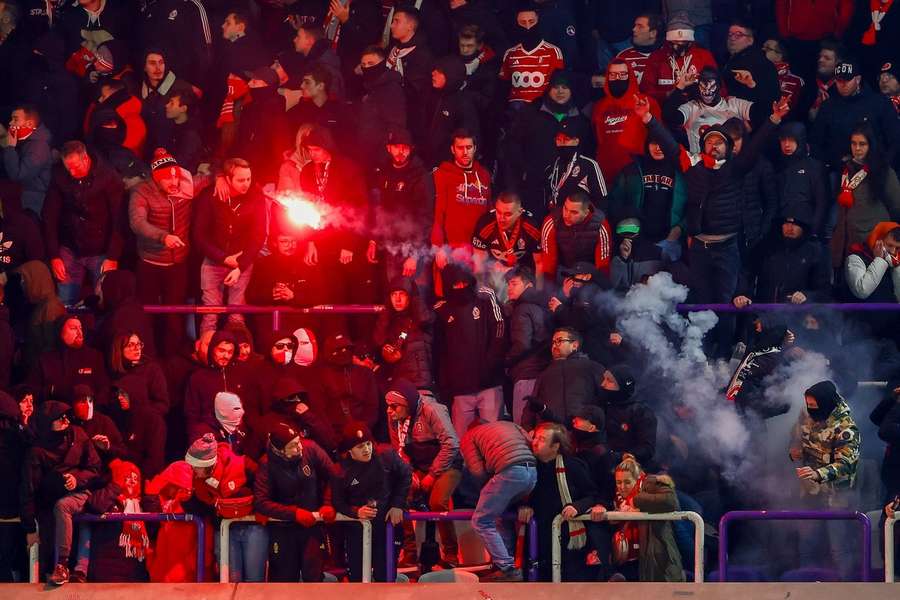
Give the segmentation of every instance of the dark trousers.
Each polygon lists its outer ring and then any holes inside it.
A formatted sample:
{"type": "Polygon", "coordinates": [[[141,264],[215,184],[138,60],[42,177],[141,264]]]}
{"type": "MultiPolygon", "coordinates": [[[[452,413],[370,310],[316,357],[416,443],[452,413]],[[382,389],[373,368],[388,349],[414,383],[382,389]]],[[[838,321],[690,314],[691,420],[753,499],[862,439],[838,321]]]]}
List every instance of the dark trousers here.
{"type": "MultiPolygon", "coordinates": [[[[139,259],[136,268],[137,289],[138,297],[142,304],[185,304],[187,295],[188,273],[186,262],[168,266],[155,265],[139,259]]],[[[184,337],[185,323],[184,315],[165,314],[155,317],[156,347],[163,357],[178,352],[184,337]]]]}
{"type": "Polygon", "coordinates": [[[322,581],[324,556],[323,543],[323,532],[321,526],[306,528],[299,525],[283,524],[270,524],[269,529],[269,563],[268,582],[286,582],[291,583],[301,581],[317,583],[322,581]]]}
{"type": "Polygon", "coordinates": [[[24,528],[18,523],[0,524],[0,583],[28,582],[28,561],[26,549],[24,528]]]}
{"type": "MultiPolygon", "coordinates": [[[[691,301],[697,303],[716,303],[727,304],[731,303],[737,288],[739,274],[741,265],[737,235],[727,240],[716,243],[705,243],[695,238],[691,244],[689,258],[692,286],[691,301]]],[[[734,331],[734,315],[729,313],[720,313],[718,323],[708,337],[709,353],[710,358],[722,358],[729,355],[734,331]]]]}

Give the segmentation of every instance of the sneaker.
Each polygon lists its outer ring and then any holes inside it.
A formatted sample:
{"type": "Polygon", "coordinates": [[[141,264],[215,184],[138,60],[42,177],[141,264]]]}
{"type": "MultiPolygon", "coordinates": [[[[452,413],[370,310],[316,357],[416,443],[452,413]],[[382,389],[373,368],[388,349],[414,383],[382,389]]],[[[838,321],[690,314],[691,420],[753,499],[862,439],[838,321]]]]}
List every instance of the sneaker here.
{"type": "Polygon", "coordinates": [[[75,569],[71,574],[69,580],[72,583],[86,583],[86,575],[83,571],[75,569]]]}
{"type": "Polygon", "coordinates": [[[523,582],[523,575],[521,569],[513,568],[504,570],[497,570],[480,577],[478,578],[482,582],[489,582],[493,583],[506,582],[523,582]]]}
{"type": "Polygon", "coordinates": [[[52,585],[59,586],[63,585],[69,581],[69,569],[62,563],[56,565],[53,572],[47,581],[52,585]]]}

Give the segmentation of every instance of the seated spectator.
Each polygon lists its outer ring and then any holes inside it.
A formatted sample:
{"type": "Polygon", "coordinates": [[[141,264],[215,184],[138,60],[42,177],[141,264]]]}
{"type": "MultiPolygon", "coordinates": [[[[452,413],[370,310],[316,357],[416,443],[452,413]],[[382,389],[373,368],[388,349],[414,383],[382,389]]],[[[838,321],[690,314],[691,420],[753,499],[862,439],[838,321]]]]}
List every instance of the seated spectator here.
{"type": "MultiPolygon", "coordinates": [[[[519,521],[527,522],[533,517],[538,523],[538,556],[551,556],[551,523],[560,513],[565,520],[563,527],[563,539],[568,541],[563,544],[561,561],[562,581],[588,580],[588,570],[585,565],[587,553],[587,529],[583,523],[568,519],[588,513],[596,502],[597,489],[590,475],[588,465],[573,455],[573,447],[566,427],[558,423],[544,422],[533,431],[532,449],[537,461],[537,481],[527,506],[519,508],[519,521]]],[[[539,581],[551,581],[551,561],[541,560],[539,564],[539,581]]]]}
{"type": "Polygon", "coordinates": [[[106,475],[110,461],[116,458],[121,459],[127,456],[122,436],[112,419],[102,412],[95,410],[95,399],[93,390],[88,385],[79,384],[74,387],[71,422],[82,429],[93,444],[101,463],[101,473],[106,475]]]}
{"type": "MultiPolygon", "coordinates": [[[[398,379],[393,381],[385,397],[391,446],[413,469],[410,503],[417,506],[423,500],[431,511],[449,511],[451,498],[462,477],[462,459],[458,440],[445,405],[439,403],[430,396],[420,394],[411,382],[398,379]]],[[[441,520],[438,524],[441,547],[441,558],[445,563],[458,564],[458,547],[453,523],[441,520]]],[[[410,522],[406,521],[404,525],[403,553],[399,562],[400,566],[411,566],[417,564],[417,551],[414,533],[410,522]]]]}
{"type": "Polygon", "coordinates": [[[778,197],[778,206],[777,219],[783,219],[789,215],[796,216],[800,214],[809,215],[805,233],[810,237],[819,237],[830,238],[831,231],[827,231],[826,221],[829,217],[829,191],[827,187],[826,175],[822,163],[810,157],[805,126],[799,122],[789,122],[782,125],[778,133],[780,148],[776,178],[778,197]]]}
{"type": "Polygon", "coordinates": [[[449,55],[436,60],[431,71],[432,84],[428,94],[423,99],[424,104],[426,133],[421,153],[427,165],[435,167],[451,157],[448,150],[452,145],[451,137],[456,130],[463,129],[467,130],[475,140],[480,140],[481,125],[478,111],[470,94],[465,88],[466,78],[465,63],[456,55],[449,55]]]}
{"type": "Polygon", "coordinates": [[[108,394],[109,382],[103,354],[97,350],[85,344],[83,324],[79,316],[73,315],[64,315],[56,320],[56,347],[41,354],[37,363],[28,376],[28,382],[39,389],[43,400],[54,399],[72,402],[75,385],[85,384],[96,390],[98,405],[105,409],[108,404],[108,394]]]}
{"type": "Polygon", "coordinates": [[[3,166],[6,178],[19,183],[22,187],[21,208],[37,215],[41,214],[45,196],[50,184],[52,161],[50,146],[52,134],[42,122],[38,109],[31,105],[23,105],[15,108],[12,113],[6,138],[2,144],[3,166]]]}
{"type": "Polygon", "coordinates": [[[889,221],[900,221],[900,182],[895,171],[888,165],[888,159],[871,125],[864,122],[849,135],[850,159],[844,162],[837,202],[837,223],[831,245],[833,267],[840,268],[854,245],[864,245],[877,223],[889,221]]]}
{"type": "MultiPolygon", "coordinates": [[[[391,446],[377,445],[367,425],[359,421],[348,421],[344,426],[338,448],[340,458],[330,482],[334,507],[340,514],[369,521],[372,525],[372,543],[374,548],[381,548],[384,544],[386,527],[394,528],[396,536],[402,535],[402,528],[398,527],[402,522],[413,475],[411,468],[391,446]]],[[[358,582],[362,580],[361,562],[362,558],[362,541],[355,528],[346,539],[349,557],[350,582],[358,582]]],[[[385,581],[385,551],[373,552],[374,581],[385,581]]]]}
{"type": "MultiPolygon", "coordinates": [[[[548,171],[545,196],[546,203],[542,214],[551,213],[568,197],[578,192],[586,193],[592,204],[604,210],[607,206],[607,189],[604,177],[597,162],[582,152],[590,135],[583,118],[565,118],[561,121],[556,136],[557,156],[548,171]]],[[[608,140],[604,140],[608,147],[614,144],[608,140]]],[[[623,151],[618,148],[617,153],[623,151]]]]}
{"type": "Polygon", "coordinates": [[[28,372],[35,368],[40,356],[45,352],[55,348],[58,335],[57,320],[66,314],[66,309],[58,298],[50,271],[44,262],[37,260],[30,260],[16,269],[16,273],[20,276],[24,297],[31,306],[29,319],[25,332],[25,340],[22,357],[22,366],[28,372]]]}
{"type": "MultiPolygon", "coordinates": [[[[680,582],[685,581],[680,552],[677,548],[670,521],[654,522],[626,522],[621,524],[614,541],[614,557],[619,573],[628,581],[650,582],[655,581],[680,582]],[[621,537],[627,550],[620,555],[616,551],[620,546],[616,541],[621,537]]],[[[680,510],[672,478],[668,475],[647,475],[632,455],[625,454],[622,461],[615,469],[616,497],[616,510],[626,512],[665,513],[680,510]]],[[[601,520],[606,509],[602,505],[591,508],[592,519],[601,520]]]]}
{"type": "Polygon", "coordinates": [[[266,455],[259,467],[254,483],[254,508],[257,515],[278,519],[288,523],[271,523],[267,525],[269,536],[268,580],[275,582],[297,582],[301,577],[304,582],[322,582],[324,556],[320,549],[324,541],[324,529],[322,525],[334,522],[337,513],[324,491],[334,472],[334,465],[323,450],[310,440],[302,440],[299,432],[282,422],[270,433],[266,455]]]}
{"type": "Polygon", "coordinates": [[[604,372],[601,384],[605,415],[606,435],[611,460],[614,464],[620,462],[626,453],[631,455],[645,464],[652,464],[656,451],[657,429],[657,419],[655,413],[643,402],[637,398],[635,393],[636,383],[631,369],[624,365],[615,365],[604,372]]]}
{"type": "Polygon", "coordinates": [[[854,251],[847,257],[844,269],[846,281],[853,296],[860,300],[870,302],[900,302],[900,238],[900,226],[895,222],[880,222],[870,233],[866,247],[860,244],[854,247],[854,251]]]}
{"type": "Polygon", "coordinates": [[[386,310],[379,315],[372,336],[374,347],[378,348],[387,370],[389,379],[404,379],[410,381],[419,389],[431,389],[434,384],[432,354],[435,314],[426,304],[413,280],[406,277],[396,277],[389,282],[386,310]]]}
{"type": "Polygon", "coordinates": [[[558,281],[564,269],[569,269],[581,262],[593,264],[601,273],[608,273],[611,257],[611,235],[610,226],[603,211],[593,205],[589,197],[585,192],[579,190],[566,197],[563,203],[552,211],[545,219],[542,226],[541,245],[543,252],[541,264],[546,280],[558,281]]]}

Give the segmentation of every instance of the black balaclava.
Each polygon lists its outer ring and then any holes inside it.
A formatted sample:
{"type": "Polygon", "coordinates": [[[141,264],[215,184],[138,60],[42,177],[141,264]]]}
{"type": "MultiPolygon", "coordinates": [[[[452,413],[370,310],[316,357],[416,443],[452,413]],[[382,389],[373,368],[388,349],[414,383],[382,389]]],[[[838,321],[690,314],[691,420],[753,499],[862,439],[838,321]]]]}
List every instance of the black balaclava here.
{"type": "Polygon", "coordinates": [[[825,421],[834,410],[839,399],[838,393],[834,384],[830,381],[822,381],[815,384],[805,391],[805,395],[809,395],[816,399],[819,408],[813,409],[807,408],[808,413],[813,420],[820,422],[825,421]]]}
{"type": "Polygon", "coordinates": [[[614,391],[610,390],[604,390],[604,396],[607,403],[612,404],[624,403],[629,401],[634,394],[635,386],[635,379],[630,369],[624,365],[617,365],[609,369],[619,386],[619,390],[614,391]]]}
{"type": "Polygon", "coordinates": [[[530,51],[534,49],[542,40],[538,25],[536,25],[530,28],[526,28],[517,25],[517,36],[524,49],[530,51]]]}
{"type": "Polygon", "coordinates": [[[700,101],[707,106],[714,106],[720,102],[721,98],[721,81],[718,72],[714,69],[706,67],[701,71],[698,82],[697,94],[700,101]]]}
{"type": "Polygon", "coordinates": [[[370,67],[361,67],[362,76],[361,77],[363,86],[365,90],[370,92],[374,87],[380,78],[387,69],[384,61],[378,64],[370,67]]]}
{"type": "Polygon", "coordinates": [[[475,294],[475,278],[468,270],[458,265],[452,264],[445,267],[443,274],[444,293],[449,304],[456,306],[461,306],[471,302],[475,294]],[[466,284],[461,288],[454,287],[461,282],[466,284]]]}

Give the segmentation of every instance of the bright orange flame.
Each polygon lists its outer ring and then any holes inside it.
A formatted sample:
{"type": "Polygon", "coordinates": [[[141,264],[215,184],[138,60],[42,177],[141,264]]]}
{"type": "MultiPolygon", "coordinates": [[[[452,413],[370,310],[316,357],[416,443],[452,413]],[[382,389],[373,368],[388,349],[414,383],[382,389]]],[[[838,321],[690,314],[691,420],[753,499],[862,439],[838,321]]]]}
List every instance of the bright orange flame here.
{"type": "Polygon", "coordinates": [[[277,200],[286,210],[287,216],[295,225],[319,229],[322,227],[322,215],[316,204],[310,201],[294,195],[279,196],[277,200]]]}

